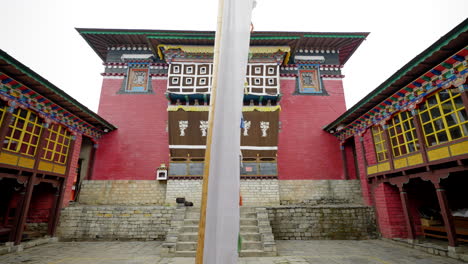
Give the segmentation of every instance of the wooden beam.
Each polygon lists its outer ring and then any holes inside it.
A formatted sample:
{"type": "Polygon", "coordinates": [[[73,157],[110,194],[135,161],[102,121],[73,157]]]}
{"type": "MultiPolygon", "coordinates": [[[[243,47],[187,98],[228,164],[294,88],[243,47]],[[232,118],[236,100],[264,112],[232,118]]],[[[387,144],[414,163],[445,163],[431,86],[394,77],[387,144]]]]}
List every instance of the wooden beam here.
{"type": "Polygon", "coordinates": [[[20,207],[16,209],[21,211],[18,218],[14,240],[14,244],[17,245],[21,243],[23,233],[26,222],[33,190],[35,183],[36,183],[35,178],[35,174],[31,175],[28,181],[25,194],[23,200],[21,209],[20,207]]]}
{"type": "Polygon", "coordinates": [[[213,70],[212,90],[211,94],[208,124],[205,157],[202,191],[200,214],[198,237],[198,241],[195,262],[197,264],[203,264],[204,256],[205,233],[206,225],[206,215],[208,196],[208,188],[210,167],[211,153],[212,137],[213,133],[214,115],[216,104],[215,105],[217,90],[217,83],[218,77],[220,45],[222,28],[224,4],[224,0],[219,0],[218,7],[217,32],[216,34],[214,47],[213,70]]]}
{"type": "Polygon", "coordinates": [[[342,159],[344,178],[345,180],[349,180],[348,166],[346,154],[346,151],[344,143],[342,144],[340,144],[341,157],[342,159]]]}
{"type": "Polygon", "coordinates": [[[445,189],[440,185],[441,184],[437,182],[433,184],[435,186],[441,212],[444,223],[445,229],[446,230],[449,243],[449,246],[456,247],[458,244],[455,227],[454,224],[453,217],[450,211],[447,198],[445,189]]]}
{"type": "Polygon", "coordinates": [[[59,196],[58,201],[54,209],[55,210],[50,229],[48,230],[51,236],[55,236],[56,231],[60,216],[63,202],[66,190],[66,186],[67,182],[71,169],[71,165],[72,163],[76,140],[74,135],[73,138],[70,143],[69,155],[67,159],[66,171],[65,176],[67,176],[63,179],[59,188],[59,196]]]}
{"type": "MultiPolygon", "coordinates": [[[[0,142],[3,146],[3,143],[7,134],[12,120],[14,108],[12,107],[8,107],[4,117],[3,120],[2,124],[0,126],[0,142]]],[[[0,153],[3,149],[4,148],[0,146],[0,153]]]]}
{"type": "Polygon", "coordinates": [[[415,239],[415,235],[412,217],[412,215],[410,211],[409,202],[407,191],[403,184],[402,184],[398,186],[400,192],[400,196],[403,210],[406,223],[406,226],[408,238],[413,240],[415,239]]]}

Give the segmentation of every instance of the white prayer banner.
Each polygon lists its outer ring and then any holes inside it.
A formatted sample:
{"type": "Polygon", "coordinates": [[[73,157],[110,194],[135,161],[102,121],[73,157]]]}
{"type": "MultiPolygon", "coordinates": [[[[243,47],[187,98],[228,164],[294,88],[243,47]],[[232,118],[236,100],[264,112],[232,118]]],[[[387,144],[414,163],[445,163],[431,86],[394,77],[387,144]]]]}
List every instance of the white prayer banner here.
{"type": "Polygon", "coordinates": [[[223,12],[221,32],[216,31],[216,38],[220,37],[220,42],[218,58],[218,73],[216,87],[216,94],[214,103],[214,122],[212,130],[211,159],[209,169],[205,237],[203,260],[203,264],[232,264],[237,263],[238,256],[237,249],[239,230],[240,211],[239,206],[240,178],[240,126],[245,78],[249,51],[251,16],[253,5],[253,0],[224,0],[223,12]]]}

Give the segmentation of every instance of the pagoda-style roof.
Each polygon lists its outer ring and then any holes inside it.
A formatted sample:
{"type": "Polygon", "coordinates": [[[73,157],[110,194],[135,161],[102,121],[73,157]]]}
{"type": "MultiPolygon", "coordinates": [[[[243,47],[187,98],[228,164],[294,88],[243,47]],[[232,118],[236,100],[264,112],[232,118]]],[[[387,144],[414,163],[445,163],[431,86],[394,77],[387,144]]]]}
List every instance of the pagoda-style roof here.
{"type": "Polygon", "coordinates": [[[381,104],[384,104],[386,99],[392,98],[397,94],[401,92],[403,94],[430,81],[434,73],[441,72],[447,69],[451,69],[453,64],[468,54],[467,44],[468,36],[468,18],[443,36],[433,44],[410,61],[362,99],[333,122],[323,128],[330,133],[336,133],[338,127],[344,128],[356,125],[362,122],[363,117],[370,111],[372,111],[381,104]]]}
{"type": "MultiPolygon", "coordinates": [[[[108,48],[121,45],[138,46],[149,46],[155,55],[161,52],[158,50],[160,45],[189,45],[214,46],[215,31],[159,30],[117,29],[98,29],[78,28],[77,30],[94,50],[103,61],[105,61],[108,53],[108,48]]],[[[308,32],[288,32],[266,31],[256,31],[251,34],[250,46],[290,46],[292,55],[301,50],[335,50],[339,52],[339,56],[340,64],[345,64],[354,52],[369,34],[364,32],[342,33],[308,32]]]]}
{"type": "Polygon", "coordinates": [[[108,131],[115,130],[116,127],[83,105],[72,97],[26,66],[2,50],[0,50],[0,72],[5,75],[13,79],[20,90],[27,91],[31,93],[36,93],[46,98],[55,104],[57,109],[60,107],[84,121],[102,131],[108,131]]]}

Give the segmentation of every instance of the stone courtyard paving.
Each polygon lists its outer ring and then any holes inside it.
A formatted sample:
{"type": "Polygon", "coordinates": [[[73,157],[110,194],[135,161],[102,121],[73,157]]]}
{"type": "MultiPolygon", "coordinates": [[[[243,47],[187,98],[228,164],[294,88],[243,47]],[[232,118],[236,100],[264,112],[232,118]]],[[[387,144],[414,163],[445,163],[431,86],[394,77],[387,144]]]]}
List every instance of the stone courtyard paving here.
{"type": "MultiPolygon", "coordinates": [[[[373,264],[447,264],[464,263],[457,260],[432,255],[416,250],[380,240],[349,241],[339,241],[324,240],[320,241],[277,241],[279,257],[258,257],[240,258],[239,264],[373,264]]],[[[115,264],[119,263],[132,264],[189,264],[194,263],[194,258],[170,258],[160,257],[161,242],[60,242],[27,249],[22,252],[0,256],[0,264],[7,264],[19,263],[34,264],[115,264]]]]}

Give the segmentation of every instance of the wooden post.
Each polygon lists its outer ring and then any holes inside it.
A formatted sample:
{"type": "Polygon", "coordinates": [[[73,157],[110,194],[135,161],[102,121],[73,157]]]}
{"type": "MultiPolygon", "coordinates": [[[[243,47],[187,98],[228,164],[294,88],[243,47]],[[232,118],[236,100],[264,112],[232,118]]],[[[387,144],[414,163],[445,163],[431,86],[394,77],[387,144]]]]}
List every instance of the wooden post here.
{"type": "Polygon", "coordinates": [[[390,169],[393,170],[394,170],[393,153],[393,151],[392,146],[390,140],[390,136],[388,132],[387,126],[383,127],[382,127],[385,140],[385,145],[387,149],[388,156],[388,160],[390,164],[390,169]]]}
{"type": "MultiPolygon", "coordinates": [[[[88,168],[86,178],[88,180],[92,180],[92,176],[94,167],[95,161],[96,152],[98,147],[98,143],[94,143],[96,144],[93,144],[92,151],[91,149],[89,160],[88,168]]],[[[81,186],[81,182],[80,180],[80,184],[81,186]]]]}
{"type": "Polygon", "coordinates": [[[349,180],[349,178],[348,167],[346,154],[344,142],[340,144],[341,155],[343,167],[344,178],[345,180],[349,180]]]}
{"type": "Polygon", "coordinates": [[[363,157],[364,167],[364,174],[366,177],[365,181],[366,179],[367,181],[367,168],[368,164],[366,156],[366,152],[365,147],[363,142],[365,137],[361,136],[359,138],[359,143],[363,157]]]}
{"type": "Polygon", "coordinates": [[[413,125],[415,126],[416,132],[418,138],[419,148],[421,152],[423,158],[423,162],[426,163],[428,162],[427,151],[426,143],[423,131],[421,122],[417,110],[413,110],[411,113],[413,117],[413,125]]]}
{"type": "Polygon", "coordinates": [[[19,228],[19,220],[21,216],[22,209],[23,207],[26,190],[24,187],[21,187],[20,196],[19,200],[18,200],[16,209],[15,214],[15,216],[13,224],[13,228],[11,232],[10,231],[9,241],[15,241],[16,233],[18,232],[19,228]]]}
{"type": "Polygon", "coordinates": [[[222,28],[224,4],[224,0],[219,0],[218,8],[217,27],[214,49],[213,68],[213,77],[209,113],[206,144],[205,157],[202,191],[200,214],[197,248],[195,262],[197,264],[203,264],[204,256],[205,233],[206,225],[206,210],[208,198],[208,190],[209,174],[211,155],[211,149],[213,130],[216,95],[218,75],[220,46],[222,28]]]}
{"type": "Polygon", "coordinates": [[[36,174],[34,173],[28,180],[27,186],[26,188],[26,192],[23,199],[22,205],[21,212],[19,216],[16,228],[16,232],[14,240],[14,244],[17,245],[21,242],[22,237],[26,221],[32,195],[34,186],[36,182],[36,174]]]}
{"type": "Polygon", "coordinates": [[[457,241],[455,228],[452,215],[449,208],[445,190],[440,184],[441,183],[434,183],[434,187],[435,186],[441,212],[444,223],[445,229],[446,230],[449,243],[449,246],[455,247],[458,245],[458,241],[457,241]]]}
{"type": "Polygon", "coordinates": [[[47,234],[52,237],[53,235],[53,228],[56,211],[56,208],[58,204],[60,196],[62,183],[59,183],[59,184],[55,193],[54,196],[53,206],[51,207],[48,222],[48,230],[47,234]]]}
{"type": "Polygon", "coordinates": [[[398,186],[400,192],[400,196],[404,214],[407,228],[408,238],[414,240],[415,238],[415,234],[413,225],[412,216],[410,211],[408,195],[406,189],[403,184],[402,184],[398,186]]]}
{"type": "Polygon", "coordinates": [[[3,121],[3,122],[0,126],[0,152],[2,151],[3,147],[3,143],[8,132],[13,116],[12,111],[13,113],[14,108],[10,107],[9,107],[5,114],[3,121]]]}
{"type": "Polygon", "coordinates": [[[73,157],[76,140],[75,136],[73,136],[71,141],[70,144],[69,155],[67,159],[67,163],[65,177],[61,182],[59,189],[59,196],[58,201],[55,207],[54,217],[52,220],[51,226],[49,231],[51,236],[55,236],[56,231],[59,219],[66,190],[67,180],[68,179],[71,168],[73,157]]]}

